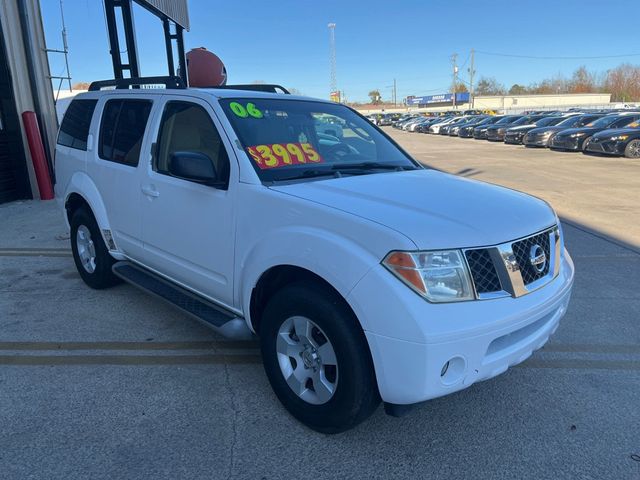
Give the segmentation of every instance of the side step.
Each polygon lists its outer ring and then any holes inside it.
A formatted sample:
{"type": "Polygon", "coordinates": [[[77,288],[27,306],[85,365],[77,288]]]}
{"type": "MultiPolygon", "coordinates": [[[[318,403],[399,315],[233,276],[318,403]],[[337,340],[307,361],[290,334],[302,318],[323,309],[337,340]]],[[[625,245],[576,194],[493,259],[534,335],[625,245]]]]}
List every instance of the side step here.
{"type": "Polygon", "coordinates": [[[162,299],[213,328],[217,332],[226,337],[241,340],[252,339],[253,335],[247,326],[245,321],[232,313],[193,293],[131,262],[121,261],[114,264],[112,268],[114,274],[129,283],[162,299]]]}

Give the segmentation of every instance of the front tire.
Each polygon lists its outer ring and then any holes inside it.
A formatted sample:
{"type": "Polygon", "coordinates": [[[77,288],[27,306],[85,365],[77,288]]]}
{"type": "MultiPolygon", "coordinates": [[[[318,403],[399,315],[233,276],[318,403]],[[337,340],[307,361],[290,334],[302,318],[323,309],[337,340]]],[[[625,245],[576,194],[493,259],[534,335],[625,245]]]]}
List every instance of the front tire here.
{"type": "Polygon", "coordinates": [[[625,157],[630,158],[636,159],[640,158],[640,139],[634,139],[629,142],[626,146],[624,151],[625,157]]]}
{"type": "Polygon", "coordinates": [[[331,289],[319,283],[295,283],[286,286],[275,294],[268,303],[263,313],[260,330],[260,341],[265,371],[275,393],[285,408],[298,420],[316,431],[324,433],[338,433],[352,428],[370,416],[380,402],[372,361],[364,335],[354,315],[342,298],[331,289]]]}
{"type": "Polygon", "coordinates": [[[111,269],[115,261],[108,252],[96,221],[92,214],[84,208],[80,208],[72,214],[70,237],[74,261],[79,274],[84,282],[92,288],[97,289],[107,288],[121,282],[114,274],[111,269]]]}

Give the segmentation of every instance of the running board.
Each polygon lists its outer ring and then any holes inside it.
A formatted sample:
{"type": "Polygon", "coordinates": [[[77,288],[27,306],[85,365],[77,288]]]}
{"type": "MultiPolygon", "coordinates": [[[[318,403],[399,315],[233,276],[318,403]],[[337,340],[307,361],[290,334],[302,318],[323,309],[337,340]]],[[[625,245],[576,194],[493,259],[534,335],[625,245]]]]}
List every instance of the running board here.
{"type": "Polygon", "coordinates": [[[193,293],[173,283],[146,269],[128,261],[119,261],[114,264],[112,268],[113,273],[120,278],[138,288],[162,299],[184,312],[201,321],[223,336],[239,340],[253,339],[253,335],[247,326],[245,321],[232,313],[193,293]]]}

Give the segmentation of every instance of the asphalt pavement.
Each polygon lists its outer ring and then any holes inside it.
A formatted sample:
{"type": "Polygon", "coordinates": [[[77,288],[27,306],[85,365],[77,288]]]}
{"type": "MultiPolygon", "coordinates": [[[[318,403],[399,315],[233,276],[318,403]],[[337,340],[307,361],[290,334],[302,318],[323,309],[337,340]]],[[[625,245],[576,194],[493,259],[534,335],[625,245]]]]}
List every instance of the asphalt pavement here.
{"type": "Polygon", "coordinates": [[[53,202],[17,202],[0,206],[0,479],[160,479],[326,479],[342,478],[517,479],[640,479],[640,429],[640,288],[640,235],[629,198],[637,198],[636,179],[640,178],[640,163],[626,163],[615,175],[598,163],[612,159],[577,159],[564,154],[447,138],[391,132],[421,160],[439,168],[469,175],[547,197],[571,223],[565,225],[566,242],[578,269],[570,310],[547,346],[517,368],[461,392],[426,403],[401,419],[386,416],[380,408],[369,421],[344,434],[328,436],[313,432],[292,419],[280,405],[266,380],[256,343],[227,341],[183,314],[126,284],[98,292],[82,284],[70,255],[68,236],[53,202]],[[571,180],[563,158],[588,165],[571,180]],[[615,207],[609,210],[596,200],[608,192],[615,207]],[[592,186],[582,192],[575,184],[592,186]],[[606,224],[599,229],[600,217],[606,217],[606,224]]]}

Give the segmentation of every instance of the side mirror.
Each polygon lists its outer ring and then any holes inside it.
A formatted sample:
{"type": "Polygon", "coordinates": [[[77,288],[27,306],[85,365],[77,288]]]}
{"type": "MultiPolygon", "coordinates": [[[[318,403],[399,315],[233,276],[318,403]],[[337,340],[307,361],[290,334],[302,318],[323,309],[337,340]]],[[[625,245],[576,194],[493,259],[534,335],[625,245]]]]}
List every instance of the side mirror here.
{"type": "Polygon", "coordinates": [[[174,176],[179,178],[217,187],[222,186],[212,160],[207,155],[200,152],[190,151],[176,151],[171,154],[169,161],[169,173],[174,176]]]}

